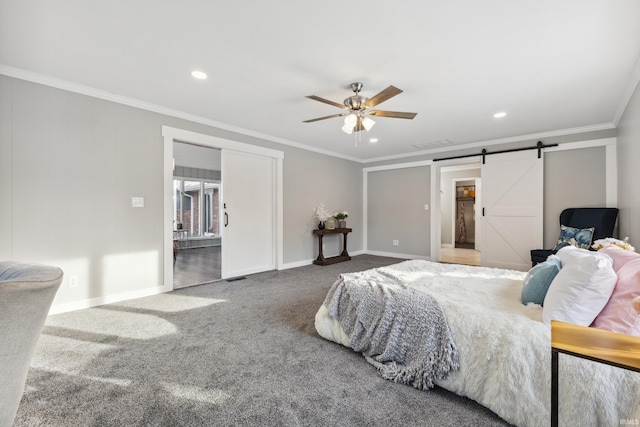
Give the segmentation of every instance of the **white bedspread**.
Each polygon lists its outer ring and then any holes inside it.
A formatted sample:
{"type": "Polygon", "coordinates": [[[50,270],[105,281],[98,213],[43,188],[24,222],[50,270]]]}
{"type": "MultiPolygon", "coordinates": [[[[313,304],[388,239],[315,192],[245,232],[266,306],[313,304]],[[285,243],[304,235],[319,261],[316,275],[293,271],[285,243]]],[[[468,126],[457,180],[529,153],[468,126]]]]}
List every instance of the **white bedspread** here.
{"type": "MultiPolygon", "coordinates": [[[[550,393],[551,373],[550,328],[542,322],[542,307],[535,305],[522,306],[520,298],[524,272],[489,268],[436,263],[425,261],[407,261],[402,263],[378,269],[403,281],[408,286],[430,293],[438,301],[446,315],[458,349],[460,366],[458,370],[450,373],[447,379],[435,381],[437,385],[478,402],[509,422],[519,426],[548,426],[550,421],[550,393]]],[[[640,373],[633,372],[560,354],[559,368],[560,424],[586,426],[617,426],[626,423],[640,423],[640,373]]],[[[337,322],[329,316],[327,309],[323,304],[316,315],[316,329],[322,337],[349,347],[349,341],[337,322]]]]}

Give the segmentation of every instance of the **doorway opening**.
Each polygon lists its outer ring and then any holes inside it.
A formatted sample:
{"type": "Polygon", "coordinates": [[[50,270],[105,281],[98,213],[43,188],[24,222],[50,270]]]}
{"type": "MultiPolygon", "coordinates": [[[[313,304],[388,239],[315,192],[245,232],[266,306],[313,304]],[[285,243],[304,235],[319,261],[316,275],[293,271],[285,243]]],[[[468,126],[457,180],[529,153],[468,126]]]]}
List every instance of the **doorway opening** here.
{"type": "Polygon", "coordinates": [[[174,258],[173,285],[174,289],[221,280],[222,249],[221,222],[221,195],[222,191],[221,172],[221,150],[178,142],[173,142],[174,159],[173,176],[173,242],[174,258]]]}
{"type": "Polygon", "coordinates": [[[480,162],[440,167],[440,207],[441,211],[440,220],[440,244],[439,261],[453,263],[471,265],[480,265],[481,237],[481,213],[479,209],[480,203],[481,177],[480,162]]]}

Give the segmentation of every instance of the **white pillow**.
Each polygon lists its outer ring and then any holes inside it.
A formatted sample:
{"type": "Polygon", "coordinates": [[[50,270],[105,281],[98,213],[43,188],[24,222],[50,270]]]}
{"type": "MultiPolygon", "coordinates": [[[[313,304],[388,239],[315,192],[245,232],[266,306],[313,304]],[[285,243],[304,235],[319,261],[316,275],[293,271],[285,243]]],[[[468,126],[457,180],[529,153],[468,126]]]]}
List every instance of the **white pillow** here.
{"type": "Polygon", "coordinates": [[[562,263],[562,268],[553,280],[544,299],[543,312],[543,321],[548,324],[553,320],[558,320],[584,326],[589,326],[607,303],[614,289],[617,278],[611,257],[606,254],[568,246],[559,250],[556,255],[562,263]]]}

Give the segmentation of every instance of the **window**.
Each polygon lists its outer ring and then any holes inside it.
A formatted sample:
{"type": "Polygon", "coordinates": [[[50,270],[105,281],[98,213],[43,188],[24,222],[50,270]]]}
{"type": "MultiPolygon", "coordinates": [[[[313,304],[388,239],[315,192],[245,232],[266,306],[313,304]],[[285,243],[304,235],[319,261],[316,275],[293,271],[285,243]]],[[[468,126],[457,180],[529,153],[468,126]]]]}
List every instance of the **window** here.
{"type": "Polygon", "coordinates": [[[174,178],[174,230],[182,229],[186,231],[188,238],[211,237],[219,235],[219,182],[195,179],[191,178],[174,178]]]}

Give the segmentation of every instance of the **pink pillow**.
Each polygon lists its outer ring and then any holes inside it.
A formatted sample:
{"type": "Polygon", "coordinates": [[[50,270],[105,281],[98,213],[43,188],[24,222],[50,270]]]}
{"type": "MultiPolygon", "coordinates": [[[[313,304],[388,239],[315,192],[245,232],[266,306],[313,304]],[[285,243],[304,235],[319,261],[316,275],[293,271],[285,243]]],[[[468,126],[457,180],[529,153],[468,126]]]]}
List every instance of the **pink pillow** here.
{"type": "Polygon", "coordinates": [[[592,326],[598,328],[635,336],[640,336],[640,315],[635,310],[632,303],[634,297],[640,296],[640,254],[618,248],[617,250],[606,248],[598,252],[606,251],[614,260],[614,270],[616,270],[618,279],[611,297],[606,305],[593,322],[592,326]]]}
{"type": "Polygon", "coordinates": [[[612,258],[614,271],[617,273],[620,268],[630,260],[640,258],[640,254],[633,251],[626,250],[614,245],[610,245],[598,251],[600,253],[604,253],[608,255],[612,258]]]}

